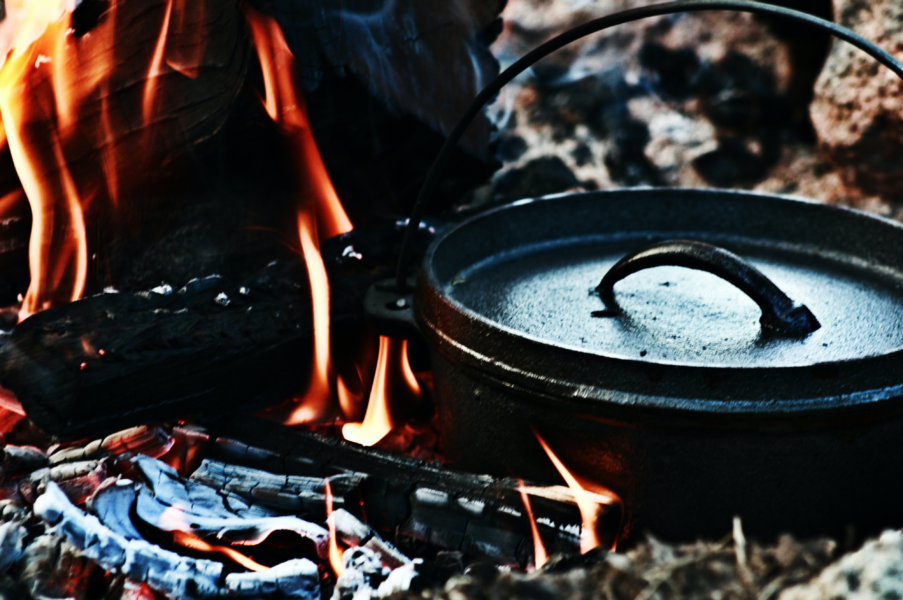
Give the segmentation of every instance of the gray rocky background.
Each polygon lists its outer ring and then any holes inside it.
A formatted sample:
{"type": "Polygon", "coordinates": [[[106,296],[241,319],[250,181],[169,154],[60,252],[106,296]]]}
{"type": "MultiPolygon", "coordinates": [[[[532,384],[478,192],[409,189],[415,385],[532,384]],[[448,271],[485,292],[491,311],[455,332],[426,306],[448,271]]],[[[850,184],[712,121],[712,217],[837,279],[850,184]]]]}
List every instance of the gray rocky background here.
{"type": "MultiPolygon", "coordinates": [[[[798,27],[742,13],[708,12],[653,18],[593,34],[543,60],[503,90],[489,111],[497,127],[498,154],[504,165],[489,184],[476,191],[470,203],[478,207],[562,191],[645,185],[698,186],[743,189],[800,196],[903,218],[903,175],[895,167],[903,142],[903,123],[900,118],[901,82],[863,53],[842,42],[835,43],[798,27]]],[[[620,10],[650,3],[636,0],[510,0],[503,14],[505,27],[492,49],[505,67],[543,41],[576,24],[620,10]]],[[[841,0],[832,8],[837,20],[894,52],[903,47],[903,3],[841,0]]],[[[830,2],[796,2],[797,8],[831,12],[830,2]]]]}

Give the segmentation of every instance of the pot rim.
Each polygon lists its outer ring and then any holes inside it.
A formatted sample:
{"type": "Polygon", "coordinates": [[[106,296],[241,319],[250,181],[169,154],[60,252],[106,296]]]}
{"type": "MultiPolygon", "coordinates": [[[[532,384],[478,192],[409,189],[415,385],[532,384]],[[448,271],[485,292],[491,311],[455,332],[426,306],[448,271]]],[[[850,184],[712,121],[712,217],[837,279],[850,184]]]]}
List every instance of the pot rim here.
{"type": "Polygon", "coordinates": [[[690,373],[701,380],[708,376],[751,380],[767,371],[769,378],[789,381],[800,377],[809,378],[820,372],[888,371],[903,364],[903,346],[849,359],[777,366],[714,364],[701,365],[661,358],[637,359],[598,350],[590,350],[547,340],[493,321],[444,292],[434,266],[434,258],[443,243],[453,235],[483,220],[519,207],[570,198],[631,196],[677,192],[701,197],[730,195],[781,202],[880,223],[903,234],[903,223],[855,209],[830,205],[806,198],[757,192],[677,187],[643,187],[557,194],[520,200],[476,214],[442,232],[431,244],[424,258],[414,302],[415,316],[428,340],[451,358],[496,380],[521,388],[567,400],[594,400],[613,405],[685,410],[717,414],[784,414],[856,407],[903,396],[903,375],[871,385],[862,383],[835,393],[815,393],[786,398],[752,399],[732,396],[703,398],[678,393],[646,393],[558,377],[546,370],[516,365],[498,353],[488,352],[478,342],[492,336],[517,353],[549,353],[549,363],[578,359],[611,363],[612,368],[646,372],[652,371],[690,373]],[[449,333],[469,330],[466,336],[449,333]]]}

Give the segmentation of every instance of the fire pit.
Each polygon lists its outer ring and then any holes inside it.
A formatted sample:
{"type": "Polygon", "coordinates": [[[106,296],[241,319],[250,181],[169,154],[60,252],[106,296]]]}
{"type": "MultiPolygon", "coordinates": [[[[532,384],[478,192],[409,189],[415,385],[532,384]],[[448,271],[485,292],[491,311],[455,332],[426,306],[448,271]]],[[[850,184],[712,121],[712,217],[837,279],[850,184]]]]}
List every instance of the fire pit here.
{"type": "MultiPolygon", "coordinates": [[[[797,200],[716,190],[614,190],[528,200],[474,215],[461,201],[484,202],[496,159],[526,150],[499,146],[482,106],[535,60],[591,32],[638,18],[693,10],[736,9],[795,18],[852,42],[903,74],[891,56],[835,24],[776,6],[744,2],[692,0],[612,14],[554,38],[500,74],[490,48],[504,3],[387,3],[337,8],[312,0],[264,2],[98,1],[31,7],[8,1],[9,56],[0,72],[0,105],[9,149],[0,261],[6,334],[0,340],[0,590],[25,597],[120,598],[320,598],[566,596],[603,588],[607,597],[672,597],[700,591],[765,599],[816,576],[837,555],[838,543],[823,539],[801,543],[786,535],[847,537],[843,550],[895,521],[892,490],[879,474],[893,470],[899,421],[897,224],[797,200]],[[872,331],[842,306],[834,284],[868,315],[872,331]],[[722,541],[670,546],[645,532],[672,540],[722,536],[722,541]],[[675,270],[674,265],[706,270],[727,280],[675,270]]],[[[592,126],[593,135],[612,137],[603,162],[615,181],[661,184],[637,121],[619,117],[640,85],[624,77],[625,90],[592,126]]],[[[488,194],[537,195],[551,172],[566,189],[594,187],[551,158],[493,178],[488,194]]],[[[659,69],[673,59],[692,71],[693,59],[647,43],[640,54],[644,68],[659,69]]],[[[888,536],[846,559],[852,565],[893,552],[896,537],[888,536]]],[[[514,109],[504,97],[493,125],[504,129],[514,109]]],[[[562,83],[570,74],[534,68],[537,79],[562,83]]],[[[812,589],[828,589],[841,576],[826,568],[812,589]]],[[[889,592],[892,584],[862,572],[862,583],[889,592]]],[[[659,81],[668,94],[681,95],[679,77],[659,81]]],[[[713,161],[699,154],[692,167],[710,175],[713,161]]],[[[671,26],[662,18],[642,35],[659,36],[671,26]]],[[[774,147],[761,136],[761,171],[774,147]]],[[[711,81],[699,96],[715,103],[711,81]]],[[[592,160],[589,145],[572,160],[592,160]]],[[[712,117],[718,128],[738,122],[712,117]]]]}

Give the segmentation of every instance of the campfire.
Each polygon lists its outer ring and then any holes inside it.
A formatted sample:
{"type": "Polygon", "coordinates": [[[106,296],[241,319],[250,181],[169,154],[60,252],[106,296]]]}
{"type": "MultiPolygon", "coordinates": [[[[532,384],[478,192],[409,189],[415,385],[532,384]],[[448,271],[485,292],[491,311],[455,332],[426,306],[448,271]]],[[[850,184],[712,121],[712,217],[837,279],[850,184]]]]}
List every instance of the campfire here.
{"type": "MultiPolygon", "coordinates": [[[[7,0],[1,26],[0,109],[3,125],[0,190],[0,594],[38,598],[384,598],[583,597],[592,589],[612,598],[670,598],[703,591],[725,597],[802,598],[844,577],[830,562],[888,524],[884,497],[840,540],[845,521],[823,525],[856,503],[838,489],[835,509],[789,507],[786,515],[769,515],[778,485],[749,494],[729,448],[779,454],[792,447],[835,456],[865,451],[868,442],[828,445],[818,435],[756,445],[785,426],[746,426],[770,418],[741,394],[719,419],[716,434],[678,410],[731,397],[734,348],[764,349],[766,368],[785,355],[780,343],[827,356],[800,376],[742,379],[741,391],[778,403],[863,394],[897,389],[884,363],[865,369],[873,381],[822,365],[850,359],[834,337],[836,311],[769,262],[755,242],[732,240],[715,227],[769,229],[756,195],[737,195],[738,212],[722,217],[719,191],[678,191],[685,211],[676,213],[655,187],[686,186],[811,193],[838,204],[893,211],[888,202],[859,189],[849,168],[822,159],[808,107],[829,49],[831,2],[783,2],[810,22],[798,37],[779,26],[782,8],[754,6],[751,14],[702,12],[704,1],[641,14],[648,4],[559,0],[328,3],[320,0],[7,0]],[[557,299],[550,310],[535,292],[516,298],[531,276],[516,270],[557,244],[565,218],[581,249],[594,234],[660,245],[591,257],[593,290],[545,279],[557,299]],[[656,348],[654,325],[666,298],[698,286],[675,266],[716,273],[746,294],[729,324],[698,326],[656,348]],[[581,23],[597,23],[598,37],[583,37],[535,64],[520,66],[520,57],[581,23]],[[728,491],[685,489],[680,453],[728,491]],[[684,381],[669,351],[696,368],[713,361],[728,375],[684,381]],[[667,267],[667,281],[625,287],[614,283],[648,267],[667,267]],[[596,357],[617,358],[615,366],[572,354],[592,331],[604,331],[596,357]],[[578,338],[554,331],[570,322],[562,302],[581,311],[578,338]],[[604,344],[640,332],[629,360],[604,344]],[[654,440],[630,410],[646,400],[654,440]],[[700,241],[671,240],[655,228],[699,234],[700,241]],[[604,17],[623,8],[636,11],[611,26],[604,17]],[[617,404],[612,413],[585,408],[588,402],[617,404]],[[641,308],[641,294],[654,298],[656,309],[641,308]],[[735,342],[753,327],[756,343],[735,342]]],[[[877,307],[887,365],[897,349],[895,263],[879,251],[863,305],[877,307]]],[[[843,559],[848,574],[871,556],[902,563],[893,531],[843,559]]],[[[879,445],[894,437],[867,414],[855,419],[820,414],[804,427],[864,427],[879,445]]],[[[825,270],[853,294],[855,274],[825,249],[825,270]]],[[[782,198],[773,211],[810,211],[825,230],[836,231],[834,207],[787,208],[782,198]]],[[[884,242],[896,225],[864,220],[862,236],[884,242]]],[[[577,251],[539,261],[579,270],[577,251]]],[[[877,495],[880,484],[864,472],[851,488],[877,495]]]]}

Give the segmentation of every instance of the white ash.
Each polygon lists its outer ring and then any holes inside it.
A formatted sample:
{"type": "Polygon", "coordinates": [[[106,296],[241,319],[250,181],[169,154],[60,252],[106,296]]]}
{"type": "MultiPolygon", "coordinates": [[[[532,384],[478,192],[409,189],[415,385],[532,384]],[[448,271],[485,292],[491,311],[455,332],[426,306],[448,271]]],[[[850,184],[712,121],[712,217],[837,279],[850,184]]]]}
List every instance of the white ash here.
{"type": "Polygon", "coordinates": [[[137,516],[146,523],[164,531],[181,531],[207,538],[212,537],[234,544],[253,545],[260,543],[275,531],[287,531],[295,533],[315,543],[319,557],[325,557],[328,552],[329,532],[318,525],[290,516],[247,518],[236,516],[227,517],[211,516],[197,513],[197,506],[183,508],[177,504],[165,504],[142,487],[139,489],[135,508],[137,516]]]}
{"type": "Polygon", "coordinates": [[[383,564],[393,569],[407,564],[412,561],[391,544],[380,537],[372,528],[344,509],[340,509],[333,512],[327,521],[335,527],[336,535],[345,545],[354,547],[361,546],[375,553],[380,559],[383,564]]]}
{"type": "Polygon", "coordinates": [[[858,551],[848,554],[837,562],[827,567],[814,579],[808,583],[787,589],[779,596],[779,600],[819,600],[829,598],[836,600],[857,600],[903,598],[903,531],[885,531],[878,539],[868,542],[858,551]]]}
{"type": "Polygon", "coordinates": [[[412,587],[413,581],[421,575],[417,569],[423,565],[423,559],[414,559],[414,560],[393,570],[386,579],[380,584],[376,594],[377,598],[385,598],[393,594],[409,591],[412,587]]]}
{"type": "Polygon", "coordinates": [[[0,575],[4,574],[13,564],[17,562],[24,552],[24,540],[28,532],[19,520],[5,522],[6,523],[0,524],[0,575]]]}
{"type": "Polygon", "coordinates": [[[239,544],[257,544],[274,531],[290,531],[313,541],[320,556],[326,557],[328,549],[328,531],[318,525],[291,516],[277,516],[255,517],[245,511],[243,515],[232,512],[216,490],[190,480],[186,481],[180,479],[174,469],[159,461],[148,457],[138,456],[133,461],[151,488],[139,487],[135,507],[136,514],[143,521],[163,531],[184,531],[206,537],[212,536],[239,544]]]}
{"type": "Polygon", "coordinates": [[[317,566],[308,559],[294,559],[275,566],[267,571],[250,573],[235,573],[227,575],[225,579],[226,589],[229,594],[241,597],[254,597],[276,595],[289,598],[319,598],[319,572],[317,566]]]}
{"type": "Polygon", "coordinates": [[[346,550],[343,556],[343,563],[345,570],[338,578],[331,600],[369,600],[376,596],[378,588],[389,577],[390,569],[384,566],[378,554],[366,548],[358,547],[346,550]]]}
{"type": "Polygon", "coordinates": [[[233,494],[223,494],[218,490],[192,479],[184,480],[179,477],[175,469],[160,461],[144,456],[136,456],[132,461],[155,497],[170,506],[177,506],[181,509],[213,517],[230,518],[237,516],[251,518],[277,516],[276,512],[262,507],[250,505],[241,498],[233,494]]]}
{"type": "Polygon", "coordinates": [[[319,598],[319,581],[316,565],[305,559],[296,559],[265,572],[223,575],[223,565],[213,561],[185,557],[140,540],[128,540],[101,524],[96,517],[86,514],[71,504],[59,487],[54,482],[49,482],[43,495],[38,498],[34,505],[35,514],[44,519],[51,527],[50,533],[61,536],[84,556],[112,573],[122,573],[133,581],[146,583],[153,589],[173,599],[209,598],[226,595],[234,597],[258,597],[271,594],[315,600],[319,598]]]}
{"type": "Polygon", "coordinates": [[[89,511],[96,515],[102,524],[127,540],[144,540],[143,536],[138,532],[131,518],[131,510],[137,498],[138,489],[140,484],[126,479],[116,479],[110,478],[102,484],[88,500],[86,506],[89,511]]]}

